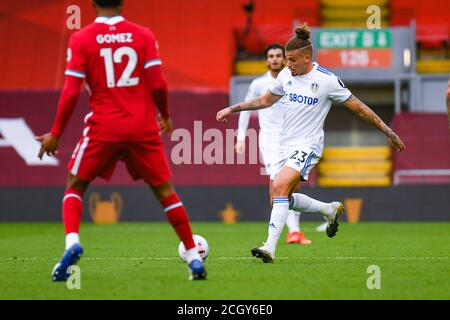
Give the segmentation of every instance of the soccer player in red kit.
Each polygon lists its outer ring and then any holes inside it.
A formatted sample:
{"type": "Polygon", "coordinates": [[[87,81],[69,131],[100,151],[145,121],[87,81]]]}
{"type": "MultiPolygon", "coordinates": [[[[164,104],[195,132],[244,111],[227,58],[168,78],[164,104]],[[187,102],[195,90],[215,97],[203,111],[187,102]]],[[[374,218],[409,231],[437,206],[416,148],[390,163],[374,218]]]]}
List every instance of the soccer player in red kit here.
{"type": "Polygon", "coordinates": [[[170,182],[171,173],[160,136],[160,131],[170,134],[173,130],[167,106],[167,87],[161,71],[161,61],[158,55],[157,44],[153,33],[148,29],[124,19],[120,14],[123,4],[123,0],[92,0],[98,15],[95,22],[73,34],[69,42],[65,83],[59,102],[57,114],[51,132],[36,138],[42,143],[38,156],[55,154],[58,148],[60,138],[77,102],[81,84],[85,79],[90,96],[90,104],[92,112],[85,117],[85,128],[68,165],[68,176],[67,185],[62,204],[62,212],[66,235],[66,249],[62,258],[54,267],[51,278],[55,281],[65,281],[69,276],[67,268],[77,262],[83,253],[79,238],[79,229],[82,213],[82,198],[90,182],[99,176],[108,180],[111,176],[117,161],[124,161],[131,176],[135,179],[144,179],[160,202],[168,219],[187,250],[187,260],[191,279],[206,279],[206,270],[194,243],[190,223],[186,210],[170,182]],[[159,112],[156,116],[154,105],[158,108],[159,112]]]}

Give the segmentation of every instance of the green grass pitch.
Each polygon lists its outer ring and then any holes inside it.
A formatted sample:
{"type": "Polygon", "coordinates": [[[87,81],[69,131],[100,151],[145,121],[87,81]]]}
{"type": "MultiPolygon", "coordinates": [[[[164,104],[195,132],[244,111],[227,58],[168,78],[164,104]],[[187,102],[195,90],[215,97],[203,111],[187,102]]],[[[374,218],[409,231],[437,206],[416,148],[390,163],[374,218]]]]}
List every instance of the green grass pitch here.
{"type": "Polygon", "coordinates": [[[329,240],[324,233],[314,232],[314,223],[303,223],[303,230],[313,242],[310,246],[288,245],[284,242],[286,234],[285,229],[278,247],[275,264],[265,264],[250,256],[250,249],[266,239],[267,223],[242,223],[227,225],[216,223],[193,223],[194,232],[204,236],[210,244],[210,256],[206,262],[208,281],[188,281],[187,265],[178,258],[178,241],[170,226],[165,223],[122,223],[115,225],[102,225],[83,224],[81,228],[81,238],[85,253],[79,264],[81,272],[81,289],[69,290],[64,282],[56,283],[51,281],[50,272],[63,251],[63,229],[61,224],[49,224],[13,223],[0,224],[0,299],[259,299],[284,299],[288,300],[317,299],[450,299],[450,263],[449,259],[450,223],[362,223],[354,225],[342,224],[335,238],[329,240]],[[377,265],[380,269],[381,289],[368,289],[367,280],[372,274],[367,271],[369,265],[377,265]]]}

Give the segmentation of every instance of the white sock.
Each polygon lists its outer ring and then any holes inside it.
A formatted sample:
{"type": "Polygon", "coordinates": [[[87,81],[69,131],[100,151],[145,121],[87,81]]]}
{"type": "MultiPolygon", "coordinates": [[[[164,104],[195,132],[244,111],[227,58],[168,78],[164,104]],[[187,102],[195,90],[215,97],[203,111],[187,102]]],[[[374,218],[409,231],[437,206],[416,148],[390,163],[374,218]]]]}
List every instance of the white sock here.
{"type": "Polygon", "coordinates": [[[302,213],[292,210],[290,210],[286,220],[286,224],[288,228],[289,232],[299,232],[300,230],[300,225],[299,221],[300,215],[302,213]]]}
{"type": "Polygon", "coordinates": [[[272,254],[274,254],[278,240],[283,230],[289,211],[289,202],[287,197],[274,197],[273,202],[273,206],[271,214],[271,217],[268,230],[268,237],[266,242],[266,246],[268,246],[272,254]]]}
{"type": "Polygon", "coordinates": [[[199,260],[202,261],[202,259],[196,247],[195,247],[186,251],[187,254],[186,257],[188,265],[191,261],[195,260],[199,260]]]}
{"type": "Polygon", "coordinates": [[[79,234],[77,233],[70,233],[66,235],[65,239],[66,245],[65,249],[67,250],[68,249],[73,245],[76,243],[80,243],[79,234]]]}
{"type": "Polygon", "coordinates": [[[333,214],[334,210],[330,203],[326,203],[316,200],[305,195],[300,193],[293,193],[291,203],[291,209],[305,213],[319,213],[325,216],[330,216],[333,214]]]}

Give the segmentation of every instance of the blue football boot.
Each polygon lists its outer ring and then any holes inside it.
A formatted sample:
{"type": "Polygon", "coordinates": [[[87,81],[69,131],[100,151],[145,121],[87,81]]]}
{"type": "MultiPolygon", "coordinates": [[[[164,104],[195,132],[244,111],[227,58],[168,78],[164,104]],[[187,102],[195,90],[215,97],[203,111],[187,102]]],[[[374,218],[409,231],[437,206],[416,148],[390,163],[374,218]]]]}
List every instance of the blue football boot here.
{"type": "Polygon", "coordinates": [[[52,281],[65,281],[69,278],[70,274],[69,274],[67,269],[72,265],[76,264],[76,263],[81,257],[83,253],[83,248],[77,242],[65,251],[63,256],[59,262],[54,266],[52,273],[52,281]]]}
{"type": "Polygon", "coordinates": [[[202,261],[201,261],[197,259],[191,261],[188,265],[189,271],[189,280],[205,280],[207,275],[206,270],[202,261]]]}

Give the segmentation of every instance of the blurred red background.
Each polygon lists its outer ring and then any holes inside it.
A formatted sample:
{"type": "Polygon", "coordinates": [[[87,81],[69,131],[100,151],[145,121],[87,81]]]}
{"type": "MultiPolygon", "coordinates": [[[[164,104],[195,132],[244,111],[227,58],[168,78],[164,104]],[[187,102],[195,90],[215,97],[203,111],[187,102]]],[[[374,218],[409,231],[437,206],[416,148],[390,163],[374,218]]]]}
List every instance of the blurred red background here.
{"type": "MultiPolygon", "coordinates": [[[[190,88],[204,88],[227,91],[232,70],[232,65],[235,49],[233,34],[233,28],[243,28],[246,20],[246,14],[242,7],[248,1],[244,0],[210,1],[206,0],[173,0],[167,1],[145,0],[125,0],[123,15],[129,19],[152,29],[160,43],[160,52],[164,65],[164,72],[171,89],[190,88]]],[[[66,28],[66,20],[70,15],[65,12],[69,5],[78,5],[81,10],[81,28],[94,21],[95,13],[90,0],[1,0],[0,5],[0,35],[2,43],[0,47],[0,73],[0,89],[44,89],[61,88],[64,78],[65,55],[68,38],[73,31],[66,28]]],[[[312,17],[304,1],[286,0],[268,1],[256,0],[253,20],[255,24],[262,25],[269,23],[276,26],[287,28],[291,26],[294,19],[309,19],[310,24],[314,24],[318,17],[312,17]]],[[[318,1],[311,1],[309,6],[318,6],[318,1]]]]}

